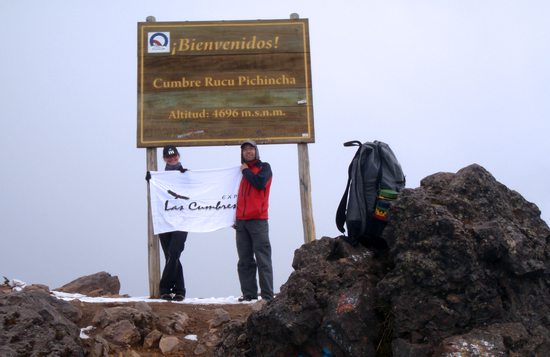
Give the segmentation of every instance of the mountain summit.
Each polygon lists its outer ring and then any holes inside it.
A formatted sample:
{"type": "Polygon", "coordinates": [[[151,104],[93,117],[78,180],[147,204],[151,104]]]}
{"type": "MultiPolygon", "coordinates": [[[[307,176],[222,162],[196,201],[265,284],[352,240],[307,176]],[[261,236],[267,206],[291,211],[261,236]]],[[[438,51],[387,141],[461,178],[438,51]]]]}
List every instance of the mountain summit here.
{"type": "Polygon", "coordinates": [[[217,356],[381,356],[406,357],[447,356],[550,356],[550,231],[536,206],[499,182],[481,166],[474,164],[453,173],[437,173],[422,180],[420,188],[403,190],[391,210],[391,219],[382,236],[389,249],[379,250],[352,246],[342,239],[326,237],[304,245],[296,251],[293,263],[294,271],[275,300],[259,311],[252,313],[244,324],[228,329],[217,351],[217,356]]]}

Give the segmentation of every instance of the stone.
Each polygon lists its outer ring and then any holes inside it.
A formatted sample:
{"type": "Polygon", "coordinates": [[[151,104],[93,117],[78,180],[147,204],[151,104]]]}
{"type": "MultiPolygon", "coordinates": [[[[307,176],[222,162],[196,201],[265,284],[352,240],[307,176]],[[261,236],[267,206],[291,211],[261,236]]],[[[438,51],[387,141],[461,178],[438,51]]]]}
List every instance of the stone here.
{"type": "Polygon", "coordinates": [[[145,314],[149,314],[149,315],[153,313],[153,309],[147,303],[143,301],[140,301],[136,303],[134,307],[136,310],[140,311],[145,314]]]}
{"type": "Polygon", "coordinates": [[[201,355],[206,353],[207,351],[206,347],[204,345],[200,344],[198,344],[196,348],[194,350],[194,355],[201,355]]]}
{"type": "Polygon", "coordinates": [[[69,293],[76,293],[93,297],[118,295],[120,290],[120,283],[117,276],[112,276],[106,272],[100,272],[90,275],[81,277],[54,290],[69,293]]]}
{"type": "Polygon", "coordinates": [[[261,299],[251,305],[252,311],[258,311],[262,309],[268,302],[265,300],[261,299]]]}
{"type": "Polygon", "coordinates": [[[159,347],[162,353],[164,354],[173,353],[177,352],[181,343],[181,342],[177,337],[173,336],[164,336],[166,337],[162,337],[159,343],[159,347]]]}
{"type": "Polygon", "coordinates": [[[109,347],[109,342],[104,339],[103,337],[99,336],[94,336],[94,337],[87,339],[81,341],[84,348],[86,352],[86,356],[93,357],[101,357],[108,356],[110,348],[109,347]]]}
{"type": "Polygon", "coordinates": [[[503,357],[508,356],[503,340],[501,336],[476,331],[465,335],[452,336],[443,340],[439,348],[436,352],[436,355],[441,356],[480,356],[503,357]]]}
{"type": "Polygon", "coordinates": [[[80,311],[69,303],[58,299],[41,289],[32,289],[0,295],[0,356],[7,356],[51,356],[79,356],[85,354],[79,340],[80,330],[77,324],[82,315],[80,311]]]}
{"type": "Polygon", "coordinates": [[[295,251],[292,274],[274,300],[249,316],[245,323],[223,328],[214,356],[262,355],[293,355],[378,356],[410,357],[454,355],[475,355],[508,356],[550,356],[550,228],[541,218],[538,207],[498,181],[481,166],[474,164],[453,173],[437,173],[422,180],[419,188],[403,190],[391,207],[390,220],[381,237],[387,244],[387,248],[352,246],[341,237],[325,237],[303,245],[295,251]]]}
{"type": "Polygon", "coordinates": [[[93,325],[103,328],[123,320],[131,321],[135,326],[141,329],[148,329],[155,317],[152,312],[152,310],[142,309],[139,310],[135,308],[123,306],[118,306],[116,307],[108,308],[98,311],[92,320],[93,325]]]}
{"type": "Polygon", "coordinates": [[[218,327],[224,323],[230,321],[231,319],[230,314],[225,310],[221,308],[219,308],[214,310],[214,316],[210,321],[209,327],[212,329],[213,328],[218,327]]]}
{"type": "Polygon", "coordinates": [[[127,320],[121,320],[109,325],[105,328],[103,332],[103,336],[110,342],[120,346],[130,346],[138,344],[141,340],[141,335],[138,329],[131,321],[127,320]]]}
{"type": "Polygon", "coordinates": [[[172,314],[173,323],[172,324],[174,331],[180,333],[185,332],[190,320],[189,316],[185,313],[178,313],[180,312],[172,314]]]}
{"type": "Polygon", "coordinates": [[[28,291],[35,290],[41,290],[47,293],[50,293],[50,290],[48,286],[43,284],[32,284],[25,287],[24,290],[28,291]]]}
{"type": "Polygon", "coordinates": [[[156,330],[151,331],[144,339],[143,347],[149,349],[158,347],[159,342],[162,337],[162,333],[159,331],[155,329],[156,330]]]}
{"type": "Polygon", "coordinates": [[[201,340],[203,344],[209,347],[213,347],[220,343],[220,338],[218,334],[214,332],[212,332],[205,334],[201,339],[201,340]]]}

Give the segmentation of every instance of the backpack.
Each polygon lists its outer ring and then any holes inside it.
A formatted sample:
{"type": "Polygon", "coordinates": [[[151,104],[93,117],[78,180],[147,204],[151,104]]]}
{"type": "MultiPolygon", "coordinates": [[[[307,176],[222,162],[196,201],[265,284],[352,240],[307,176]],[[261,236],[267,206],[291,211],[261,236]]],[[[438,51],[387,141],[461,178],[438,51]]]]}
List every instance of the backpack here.
{"type": "Polygon", "coordinates": [[[390,147],[385,143],[378,141],[362,143],[358,141],[348,141],[343,146],[359,146],[357,151],[349,166],[348,173],[348,182],[336,213],[336,224],[339,231],[345,233],[344,222],[348,230],[347,241],[355,245],[359,243],[368,246],[380,247],[387,245],[381,238],[381,234],[387,223],[391,206],[391,202],[405,186],[405,177],[399,163],[390,147]]]}

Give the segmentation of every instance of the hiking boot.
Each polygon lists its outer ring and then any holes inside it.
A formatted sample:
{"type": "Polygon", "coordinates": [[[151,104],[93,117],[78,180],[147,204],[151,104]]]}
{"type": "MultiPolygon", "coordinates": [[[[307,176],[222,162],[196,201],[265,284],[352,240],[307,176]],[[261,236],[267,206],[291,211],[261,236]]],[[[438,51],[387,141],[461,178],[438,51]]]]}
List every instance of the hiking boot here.
{"type": "Polygon", "coordinates": [[[239,303],[240,302],[245,302],[246,300],[246,302],[254,300],[255,300],[259,299],[257,297],[247,296],[242,296],[238,298],[239,303]]]}
{"type": "Polygon", "coordinates": [[[172,299],[174,301],[183,301],[185,298],[185,296],[180,294],[176,294],[172,299]]]}
{"type": "Polygon", "coordinates": [[[171,301],[172,299],[172,298],[171,294],[161,294],[160,299],[168,301],[171,301]]]}

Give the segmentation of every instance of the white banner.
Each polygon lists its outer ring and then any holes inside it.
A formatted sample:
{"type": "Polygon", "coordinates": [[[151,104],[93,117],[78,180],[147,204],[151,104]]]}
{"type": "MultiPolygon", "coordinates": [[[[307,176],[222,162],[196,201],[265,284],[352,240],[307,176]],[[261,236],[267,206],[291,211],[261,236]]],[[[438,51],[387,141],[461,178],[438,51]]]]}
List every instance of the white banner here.
{"type": "Polygon", "coordinates": [[[202,232],[209,232],[232,226],[235,220],[237,197],[241,175],[240,167],[236,166],[231,168],[204,170],[189,170],[184,173],[177,171],[151,171],[150,187],[151,197],[151,205],[154,234],[158,234],[173,231],[202,232]]]}

